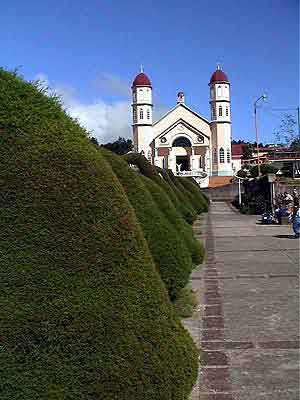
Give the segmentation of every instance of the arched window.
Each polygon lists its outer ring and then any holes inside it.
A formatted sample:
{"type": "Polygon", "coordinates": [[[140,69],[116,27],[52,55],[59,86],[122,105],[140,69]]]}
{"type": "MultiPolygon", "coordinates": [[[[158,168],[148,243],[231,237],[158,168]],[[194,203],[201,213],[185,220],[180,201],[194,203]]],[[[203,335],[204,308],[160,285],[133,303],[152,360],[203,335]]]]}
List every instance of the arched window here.
{"type": "Polygon", "coordinates": [[[191,143],[189,139],[185,137],[181,136],[177,138],[173,141],[172,147],[191,147],[191,143]]]}
{"type": "Polygon", "coordinates": [[[137,113],[136,109],[133,109],[133,122],[136,123],[137,121],[137,113]]]}
{"type": "Polygon", "coordinates": [[[213,162],[216,163],[218,162],[217,151],[217,149],[214,149],[213,154],[213,162]]]}
{"type": "Polygon", "coordinates": [[[224,163],[225,161],[225,153],[223,148],[220,148],[219,153],[219,159],[220,163],[224,163]]]}
{"type": "Polygon", "coordinates": [[[227,163],[230,163],[231,161],[231,157],[230,150],[231,149],[227,148],[227,163]]]}
{"type": "Polygon", "coordinates": [[[150,110],[148,108],[147,113],[147,119],[150,119],[150,110]]]}
{"type": "Polygon", "coordinates": [[[226,116],[230,115],[229,114],[229,109],[227,105],[226,107],[226,116]]]}
{"type": "Polygon", "coordinates": [[[222,116],[222,106],[219,106],[219,116],[222,116]]]}
{"type": "Polygon", "coordinates": [[[144,99],[144,93],[143,89],[139,89],[139,97],[138,95],[139,101],[143,101],[144,99]]]}
{"type": "Polygon", "coordinates": [[[143,109],[140,109],[140,119],[143,119],[143,109]]]}
{"type": "Polygon", "coordinates": [[[217,96],[220,97],[221,95],[222,89],[220,85],[219,85],[217,89],[217,96]]]}

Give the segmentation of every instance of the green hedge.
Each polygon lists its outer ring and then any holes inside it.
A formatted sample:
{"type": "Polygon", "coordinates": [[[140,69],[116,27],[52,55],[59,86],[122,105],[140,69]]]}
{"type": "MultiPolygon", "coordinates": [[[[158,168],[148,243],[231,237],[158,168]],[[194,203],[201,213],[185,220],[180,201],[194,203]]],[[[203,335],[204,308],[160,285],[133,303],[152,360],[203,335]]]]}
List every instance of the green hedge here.
{"type": "MultiPolygon", "coordinates": [[[[176,298],[180,290],[187,284],[192,268],[192,258],[185,244],[180,235],[159,208],[141,179],[144,177],[131,169],[126,162],[120,157],[106,150],[101,150],[102,153],[109,162],[113,170],[118,177],[134,209],[140,223],[154,260],[158,268],[163,281],[168,291],[172,302],[176,298]]],[[[156,184],[148,179],[149,182],[148,187],[156,184]]]]}
{"type": "Polygon", "coordinates": [[[208,211],[208,201],[206,196],[204,196],[199,187],[200,186],[196,187],[191,181],[186,178],[180,178],[182,177],[178,178],[178,179],[181,184],[186,190],[188,192],[192,202],[195,208],[196,206],[199,213],[208,211]]]}
{"type": "Polygon", "coordinates": [[[56,99],[46,96],[40,90],[13,74],[0,69],[0,147],[1,173],[0,217],[2,222],[0,234],[1,318],[1,349],[0,356],[1,400],[70,399],[86,400],[111,399],[181,400],[187,398],[196,379],[198,354],[191,338],[182,327],[168,298],[167,293],[157,272],[133,210],[118,180],[97,149],[89,141],[84,130],[67,116],[56,99]]]}
{"type": "Polygon", "coordinates": [[[194,238],[192,228],[182,217],[178,212],[175,207],[171,200],[168,196],[166,192],[157,184],[148,178],[143,176],[142,177],[143,183],[146,185],[153,198],[160,209],[168,219],[175,228],[177,232],[181,235],[184,241],[190,252],[194,264],[199,264],[203,261],[204,255],[204,250],[203,246],[200,241],[194,238]]]}
{"type": "Polygon", "coordinates": [[[189,217],[186,219],[188,223],[192,224],[193,222],[196,218],[198,211],[194,206],[192,203],[191,199],[188,194],[184,188],[180,183],[171,170],[169,170],[161,169],[160,171],[162,175],[165,180],[171,187],[175,193],[177,197],[181,203],[185,204],[189,211],[189,217]]]}
{"type": "Polygon", "coordinates": [[[129,153],[124,156],[125,160],[130,164],[137,166],[140,172],[145,176],[149,178],[161,186],[168,195],[172,201],[178,211],[183,217],[187,222],[191,224],[195,218],[195,212],[187,200],[188,199],[182,199],[179,192],[179,198],[175,187],[175,191],[173,183],[171,185],[163,179],[163,170],[157,167],[152,166],[145,157],[137,153],[129,153]]]}

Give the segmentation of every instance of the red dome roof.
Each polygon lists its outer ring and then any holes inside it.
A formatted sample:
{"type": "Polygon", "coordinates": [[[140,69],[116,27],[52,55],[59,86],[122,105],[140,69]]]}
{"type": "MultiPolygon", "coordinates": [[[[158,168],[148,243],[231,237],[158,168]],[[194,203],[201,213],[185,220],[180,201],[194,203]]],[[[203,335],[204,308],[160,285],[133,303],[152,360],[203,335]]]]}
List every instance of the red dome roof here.
{"type": "Polygon", "coordinates": [[[152,86],[150,81],[148,77],[145,73],[141,72],[135,78],[133,82],[132,87],[141,86],[146,86],[150,87],[152,86]]]}
{"type": "Polygon", "coordinates": [[[229,82],[227,75],[220,69],[217,69],[212,75],[210,81],[210,83],[219,82],[219,81],[224,82],[229,82]]]}

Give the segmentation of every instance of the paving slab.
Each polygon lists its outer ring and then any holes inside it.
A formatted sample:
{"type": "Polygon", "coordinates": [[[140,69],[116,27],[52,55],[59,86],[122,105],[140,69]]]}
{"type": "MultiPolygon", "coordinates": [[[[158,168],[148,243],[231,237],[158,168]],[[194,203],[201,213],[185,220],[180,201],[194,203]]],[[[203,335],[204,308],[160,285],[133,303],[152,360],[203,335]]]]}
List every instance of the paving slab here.
{"type": "Polygon", "coordinates": [[[299,294],[299,240],[291,239],[291,226],[269,226],[261,225],[256,216],[245,216],[234,211],[230,205],[225,202],[212,203],[207,218],[197,222],[196,228],[201,231],[201,239],[205,243],[207,254],[205,264],[192,274],[192,286],[197,292],[199,303],[197,310],[191,318],[183,321],[201,350],[201,359],[197,383],[191,396],[191,400],[231,400],[235,399],[252,400],[294,400],[299,399],[299,294]]]}

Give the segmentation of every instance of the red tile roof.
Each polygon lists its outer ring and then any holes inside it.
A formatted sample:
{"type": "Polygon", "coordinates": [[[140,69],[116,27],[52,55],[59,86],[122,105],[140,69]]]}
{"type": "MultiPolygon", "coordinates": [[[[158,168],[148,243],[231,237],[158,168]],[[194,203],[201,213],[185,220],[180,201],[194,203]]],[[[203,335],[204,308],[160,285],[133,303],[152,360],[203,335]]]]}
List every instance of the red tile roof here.
{"type": "Polygon", "coordinates": [[[145,73],[141,72],[135,78],[133,82],[132,87],[141,86],[143,86],[152,87],[151,82],[147,75],[145,73]]]}
{"type": "Polygon", "coordinates": [[[229,82],[227,75],[220,69],[217,69],[212,75],[210,81],[210,83],[219,82],[229,82]]]}
{"type": "Polygon", "coordinates": [[[242,156],[244,152],[244,148],[245,144],[232,144],[232,156],[242,156]]]}

